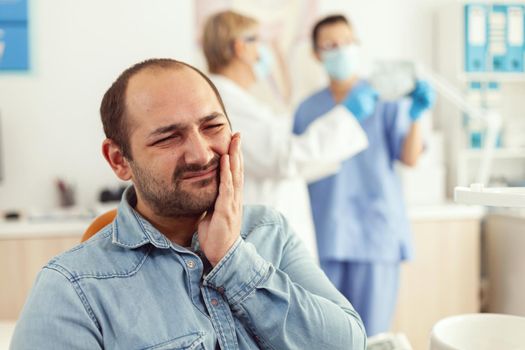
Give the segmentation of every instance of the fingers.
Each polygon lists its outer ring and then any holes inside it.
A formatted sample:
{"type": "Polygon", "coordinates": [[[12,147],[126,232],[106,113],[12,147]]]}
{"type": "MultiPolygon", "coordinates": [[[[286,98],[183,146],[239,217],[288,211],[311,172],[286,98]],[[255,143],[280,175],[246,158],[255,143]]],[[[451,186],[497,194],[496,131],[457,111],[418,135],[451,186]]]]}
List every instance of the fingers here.
{"type": "Polygon", "coordinates": [[[238,154],[240,153],[240,133],[236,133],[232,136],[231,140],[228,153],[230,156],[230,164],[232,173],[234,173],[238,170],[240,165],[239,160],[238,154]]]}
{"type": "Polygon", "coordinates": [[[230,159],[231,159],[230,155],[226,154],[221,156],[220,171],[220,176],[219,195],[217,199],[216,208],[217,210],[217,205],[221,206],[221,199],[227,203],[233,196],[232,174],[230,169],[231,165],[230,159]]]}
{"type": "Polygon", "coordinates": [[[237,190],[242,184],[242,156],[240,147],[241,145],[241,137],[239,132],[233,135],[230,145],[229,153],[230,157],[230,165],[232,174],[233,184],[237,190]]]}
{"type": "Polygon", "coordinates": [[[236,133],[232,137],[229,148],[228,153],[221,156],[220,167],[220,177],[219,194],[215,206],[216,210],[220,208],[223,210],[232,206],[232,204],[236,211],[242,207],[243,168],[242,154],[240,148],[240,134],[236,133]]]}
{"type": "MultiPolygon", "coordinates": [[[[239,152],[240,165],[241,181],[242,182],[243,182],[244,172],[244,159],[242,155],[242,152],[239,152]]],[[[242,186],[242,183],[241,184],[242,186]]]]}

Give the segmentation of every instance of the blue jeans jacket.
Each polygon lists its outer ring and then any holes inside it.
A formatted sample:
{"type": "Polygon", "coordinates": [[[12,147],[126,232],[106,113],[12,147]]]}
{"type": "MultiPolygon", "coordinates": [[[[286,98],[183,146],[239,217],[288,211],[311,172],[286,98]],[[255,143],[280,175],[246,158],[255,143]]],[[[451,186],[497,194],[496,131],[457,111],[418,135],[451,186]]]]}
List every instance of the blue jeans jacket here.
{"type": "Polygon", "coordinates": [[[264,207],[245,207],[241,236],[223,259],[211,270],[199,250],[196,238],[191,250],[172,243],[134,210],[128,202],[134,200],[134,190],[130,186],[123,197],[116,220],[98,233],[90,240],[51,260],[39,274],[17,324],[11,349],[216,349],[218,345],[222,349],[365,349],[366,337],[361,320],[348,301],[333,287],[279,213],[264,207]]]}

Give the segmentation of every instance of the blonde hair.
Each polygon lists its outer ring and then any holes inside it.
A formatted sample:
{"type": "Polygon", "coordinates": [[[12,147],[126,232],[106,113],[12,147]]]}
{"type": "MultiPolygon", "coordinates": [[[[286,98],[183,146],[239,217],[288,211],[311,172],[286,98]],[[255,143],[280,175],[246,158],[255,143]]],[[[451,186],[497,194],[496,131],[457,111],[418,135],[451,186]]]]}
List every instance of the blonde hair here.
{"type": "Polygon", "coordinates": [[[259,22],[255,19],[232,11],[223,11],[212,16],[206,21],[203,32],[202,42],[204,54],[207,62],[208,68],[210,73],[217,73],[231,62],[234,56],[234,41],[248,30],[257,26],[259,22]]]}

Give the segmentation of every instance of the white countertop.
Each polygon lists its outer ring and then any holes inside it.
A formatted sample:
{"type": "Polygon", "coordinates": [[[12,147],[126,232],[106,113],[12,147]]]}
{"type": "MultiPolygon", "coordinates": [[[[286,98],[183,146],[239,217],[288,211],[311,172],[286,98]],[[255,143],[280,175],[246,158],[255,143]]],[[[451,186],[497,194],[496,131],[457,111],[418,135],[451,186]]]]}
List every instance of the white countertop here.
{"type": "MultiPolygon", "coordinates": [[[[15,239],[21,239],[55,237],[80,237],[93,219],[69,219],[67,220],[40,220],[30,221],[26,220],[16,221],[0,221],[0,240],[15,239]]],[[[408,207],[408,215],[411,221],[422,221],[474,219],[480,219],[485,215],[486,211],[485,207],[477,206],[460,205],[451,203],[431,205],[412,205],[408,207]]]]}
{"type": "Polygon", "coordinates": [[[58,208],[46,210],[33,210],[29,212],[22,212],[20,220],[0,220],[0,240],[17,239],[44,238],[69,237],[76,237],[80,238],[85,231],[96,217],[110,210],[115,209],[117,205],[114,203],[100,204],[92,208],[77,207],[65,208],[58,208]]]}
{"type": "Polygon", "coordinates": [[[0,221],[0,240],[15,239],[20,239],[54,237],[81,237],[83,233],[88,227],[92,220],[66,220],[64,221],[38,221],[34,222],[30,221],[0,221]]]}

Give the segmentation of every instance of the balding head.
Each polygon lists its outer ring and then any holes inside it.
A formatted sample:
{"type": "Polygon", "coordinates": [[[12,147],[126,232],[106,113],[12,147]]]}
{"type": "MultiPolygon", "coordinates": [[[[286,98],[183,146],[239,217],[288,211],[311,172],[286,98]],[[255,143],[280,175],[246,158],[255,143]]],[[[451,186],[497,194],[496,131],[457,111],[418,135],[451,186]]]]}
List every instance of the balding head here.
{"type": "MultiPolygon", "coordinates": [[[[132,111],[128,102],[128,88],[132,79],[140,73],[144,76],[157,76],[161,75],[167,71],[177,71],[181,72],[186,70],[198,74],[211,88],[220,104],[225,115],[227,116],[223,102],[217,89],[213,83],[198,69],[186,63],[171,59],[150,59],[145,61],[138,63],[127,69],[121,74],[104,95],[100,108],[100,112],[104,130],[106,137],[114,141],[121,149],[124,156],[129,159],[132,159],[129,136],[130,136],[131,125],[129,116],[132,111]]],[[[184,79],[181,74],[181,80],[180,84],[184,85],[184,79]]],[[[138,87],[147,90],[148,86],[138,87]]]]}

